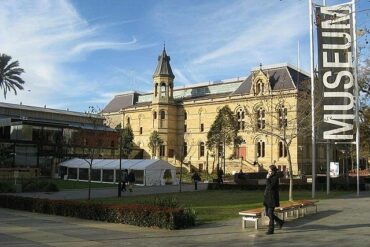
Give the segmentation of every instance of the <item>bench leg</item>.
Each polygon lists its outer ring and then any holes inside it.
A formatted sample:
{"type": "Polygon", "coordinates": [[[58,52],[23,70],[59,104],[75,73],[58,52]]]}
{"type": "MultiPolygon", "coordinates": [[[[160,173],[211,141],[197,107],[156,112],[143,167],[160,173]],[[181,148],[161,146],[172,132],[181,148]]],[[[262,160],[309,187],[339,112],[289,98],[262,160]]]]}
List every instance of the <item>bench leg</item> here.
{"type": "Polygon", "coordinates": [[[244,230],[246,227],[246,221],[243,217],[242,219],[242,229],[244,230]]]}
{"type": "Polygon", "coordinates": [[[258,230],[258,223],[259,219],[256,219],[255,222],[255,229],[258,230]]]}

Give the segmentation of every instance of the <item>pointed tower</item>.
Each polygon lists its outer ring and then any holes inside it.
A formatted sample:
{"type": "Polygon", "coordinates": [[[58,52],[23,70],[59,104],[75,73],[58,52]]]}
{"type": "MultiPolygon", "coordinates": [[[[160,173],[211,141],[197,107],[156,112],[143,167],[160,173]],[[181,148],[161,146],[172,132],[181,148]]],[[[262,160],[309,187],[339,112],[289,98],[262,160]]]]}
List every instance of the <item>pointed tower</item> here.
{"type": "Polygon", "coordinates": [[[170,57],[168,56],[164,46],[162,53],[158,58],[158,63],[155,71],[153,75],[153,84],[154,88],[152,100],[152,120],[153,118],[152,130],[158,131],[164,143],[159,148],[157,154],[158,158],[168,160],[174,162],[178,147],[177,142],[177,106],[174,100],[173,93],[173,82],[175,77],[170,66],[170,57]]]}
{"type": "Polygon", "coordinates": [[[173,103],[173,81],[175,77],[172,71],[170,64],[170,56],[168,56],[164,46],[162,53],[158,58],[158,63],[155,71],[153,75],[153,82],[154,86],[153,97],[152,103],[173,103]]]}

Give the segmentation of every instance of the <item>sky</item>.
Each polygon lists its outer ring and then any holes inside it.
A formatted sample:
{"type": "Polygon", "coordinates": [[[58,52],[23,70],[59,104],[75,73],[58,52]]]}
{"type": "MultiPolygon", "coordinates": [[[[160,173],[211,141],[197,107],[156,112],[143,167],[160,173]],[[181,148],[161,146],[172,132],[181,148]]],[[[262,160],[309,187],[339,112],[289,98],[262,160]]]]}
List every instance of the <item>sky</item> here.
{"type": "MultiPolygon", "coordinates": [[[[171,56],[171,64],[175,77],[175,87],[204,82],[247,76],[254,66],[287,63],[298,66],[298,43],[301,70],[309,71],[309,21],[308,0],[214,0],[210,1],[186,0],[50,0],[0,0],[0,52],[12,56],[26,72],[22,76],[26,82],[25,89],[16,95],[11,91],[4,100],[2,95],[0,101],[4,102],[70,110],[85,112],[91,105],[103,109],[115,95],[127,91],[152,92],[152,77],[165,42],[167,54],[171,56]]],[[[369,11],[362,11],[357,14],[358,27],[369,27],[369,11]]],[[[365,10],[370,8],[370,0],[357,0],[357,10],[365,10]]],[[[337,0],[326,0],[327,5],[344,2],[337,0]]],[[[364,42],[368,38],[364,36],[359,38],[359,42],[364,42]]]]}

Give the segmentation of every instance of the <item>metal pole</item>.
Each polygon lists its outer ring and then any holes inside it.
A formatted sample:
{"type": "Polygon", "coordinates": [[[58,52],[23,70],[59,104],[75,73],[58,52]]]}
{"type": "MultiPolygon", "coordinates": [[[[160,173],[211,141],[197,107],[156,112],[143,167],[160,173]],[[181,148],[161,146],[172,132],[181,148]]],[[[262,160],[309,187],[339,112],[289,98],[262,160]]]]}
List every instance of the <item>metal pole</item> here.
{"type": "Polygon", "coordinates": [[[356,28],[355,7],[355,0],[352,0],[352,9],[353,31],[353,46],[352,46],[354,57],[354,73],[355,89],[355,93],[356,107],[355,111],[356,133],[356,162],[357,168],[356,166],[357,187],[357,196],[359,196],[359,174],[360,152],[360,138],[359,117],[359,106],[360,108],[359,99],[359,90],[357,78],[357,67],[358,63],[357,58],[357,45],[356,28]]]}
{"type": "Polygon", "coordinates": [[[121,190],[122,174],[122,166],[121,168],[122,160],[122,130],[119,131],[120,135],[120,139],[119,152],[119,174],[118,191],[118,197],[121,197],[121,190]]]}
{"type": "Polygon", "coordinates": [[[326,146],[326,151],[327,167],[326,175],[327,179],[327,190],[326,194],[329,195],[330,191],[330,160],[329,145],[331,144],[327,143],[326,146]]]}
{"type": "Polygon", "coordinates": [[[313,24],[313,17],[312,0],[309,0],[309,7],[310,15],[309,13],[310,21],[310,42],[311,64],[311,114],[312,140],[312,149],[311,153],[312,157],[312,198],[315,198],[316,172],[316,165],[315,140],[315,110],[314,112],[315,107],[314,92],[315,92],[314,73],[314,55],[313,24]]]}

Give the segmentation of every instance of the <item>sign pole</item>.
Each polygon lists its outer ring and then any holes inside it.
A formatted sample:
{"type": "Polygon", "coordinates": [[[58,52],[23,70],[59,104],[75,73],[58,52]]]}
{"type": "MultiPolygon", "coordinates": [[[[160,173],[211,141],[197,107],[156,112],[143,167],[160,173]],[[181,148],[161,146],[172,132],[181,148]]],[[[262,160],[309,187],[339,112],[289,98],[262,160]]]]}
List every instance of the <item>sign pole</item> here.
{"type": "Polygon", "coordinates": [[[311,125],[312,131],[311,135],[312,141],[311,155],[312,163],[312,198],[315,198],[316,172],[316,158],[315,147],[316,149],[315,140],[316,142],[315,135],[315,104],[314,95],[315,89],[314,76],[315,78],[314,71],[314,52],[313,25],[313,13],[312,4],[313,6],[312,0],[309,0],[309,9],[310,15],[309,13],[310,21],[310,42],[311,64],[311,125]]]}
{"type": "Polygon", "coordinates": [[[355,0],[352,0],[352,10],[353,32],[353,43],[354,65],[354,73],[355,93],[355,97],[356,103],[355,114],[356,136],[356,166],[357,188],[357,196],[359,196],[359,175],[360,155],[360,141],[359,120],[359,110],[360,106],[359,99],[359,90],[357,78],[357,67],[358,63],[357,58],[357,45],[356,28],[355,7],[355,0]]]}

